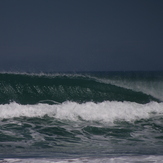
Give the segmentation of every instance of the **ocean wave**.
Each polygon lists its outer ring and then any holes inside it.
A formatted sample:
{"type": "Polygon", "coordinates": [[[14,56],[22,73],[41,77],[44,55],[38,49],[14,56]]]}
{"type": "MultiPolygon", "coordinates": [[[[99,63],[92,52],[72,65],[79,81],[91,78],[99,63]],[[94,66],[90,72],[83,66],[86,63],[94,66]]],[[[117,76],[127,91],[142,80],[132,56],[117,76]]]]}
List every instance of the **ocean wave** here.
{"type": "Polygon", "coordinates": [[[137,156],[142,156],[140,160],[154,161],[163,159],[160,157],[154,157],[154,155],[162,155],[163,147],[162,139],[163,125],[163,107],[162,92],[163,74],[151,73],[128,73],[118,72],[106,73],[98,72],[100,73],[70,74],[54,74],[0,73],[0,154],[1,158],[0,162],[27,161],[36,161],[36,158],[45,156],[44,162],[46,162],[47,157],[60,159],[53,161],[64,162],[100,162],[115,161],[124,162],[134,160],[139,161],[137,156]],[[28,156],[34,156],[32,160],[28,160],[28,156]],[[69,158],[73,156],[71,160],[62,158],[69,158]],[[14,159],[4,159],[11,158],[13,155],[14,159]],[[116,159],[114,156],[120,155],[116,159]],[[15,159],[17,155],[20,159],[15,159]],[[124,157],[125,154],[129,154],[128,156],[124,157]],[[112,153],[114,157],[110,157],[112,153]],[[83,155],[84,159],[80,159],[83,155]],[[91,155],[95,158],[90,158],[91,155]],[[137,155],[132,157],[130,155],[137,155]],[[149,155],[146,157],[143,155],[149,155]]]}
{"type": "MultiPolygon", "coordinates": [[[[21,104],[36,104],[42,101],[47,102],[49,105],[53,100],[57,103],[61,103],[67,101],[72,101],[80,103],[92,101],[95,102],[101,102],[109,100],[110,101],[128,101],[140,103],[147,103],[151,101],[156,101],[158,102],[161,101],[151,94],[147,93],[142,89],[136,90],[132,88],[127,87],[127,84],[122,86],[122,80],[121,85],[116,83],[115,81],[110,79],[108,80],[95,77],[87,75],[77,74],[54,74],[49,76],[44,74],[40,75],[32,74],[20,74],[0,73],[0,103],[3,104],[9,103],[14,101],[21,104]]],[[[154,92],[155,90],[151,91],[154,92]]]]}

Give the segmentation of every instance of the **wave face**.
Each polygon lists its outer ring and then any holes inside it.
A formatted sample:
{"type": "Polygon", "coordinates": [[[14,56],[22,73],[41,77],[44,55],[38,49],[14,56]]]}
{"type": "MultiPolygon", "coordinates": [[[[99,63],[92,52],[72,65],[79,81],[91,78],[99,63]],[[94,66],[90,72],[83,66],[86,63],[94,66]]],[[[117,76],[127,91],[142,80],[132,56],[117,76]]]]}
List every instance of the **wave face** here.
{"type": "MultiPolygon", "coordinates": [[[[61,103],[65,101],[72,101],[81,103],[90,101],[97,102],[108,101],[106,100],[113,101],[128,101],[142,103],[147,103],[151,101],[158,101],[162,100],[162,92],[160,88],[161,86],[163,89],[163,85],[160,86],[158,90],[154,90],[153,86],[159,84],[154,81],[147,81],[150,79],[143,79],[135,81],[134,78],[132,80],[134,80],[134,84],[131,80],[127,75],[124,82],[123,74],[120,79],[114,79],[112,75],[110,75],[110,79],[108,74],[102,77],[97,75],[92,76],[88,75],[75,75],[70,74],[65,75],[61,74],[55,75],[41,75],[19,74],[7,74],[3,73],[5,74],[0,74],[0,103],[2,104],[9,103],[14,101],[20,104],[34,104],[42,102],[49,103],[61,103]],[[156,94],[160,93],[160,97],[154,96],[156,94]],[[145,91],[145,89],[148,90],[150,91],[145,91]],[[149,85],[153,83],[153,85],[149,85]]],[[[163,82],[161,81],[155,81],[158,82],[163,82]]]]}
{"type": "Polygon", "coordinates": [[[15,158],[24,158],[28,157],[32,158],[47,157],[54,158],[54,160],[62,159],[73,160],[87,157],[88,162],[97,158],[97,162],[101,162],[103,157],[104,160],[109,160],[116,156],[116,159],[125,158],[131,160],[137,156],[151,155],[153,159],[157,155],[163,155],[163,117],[163,72],[100,72],[96,73],[64,74],[36,74],[0,73],[0,158],[8,157],[15,158]]]}

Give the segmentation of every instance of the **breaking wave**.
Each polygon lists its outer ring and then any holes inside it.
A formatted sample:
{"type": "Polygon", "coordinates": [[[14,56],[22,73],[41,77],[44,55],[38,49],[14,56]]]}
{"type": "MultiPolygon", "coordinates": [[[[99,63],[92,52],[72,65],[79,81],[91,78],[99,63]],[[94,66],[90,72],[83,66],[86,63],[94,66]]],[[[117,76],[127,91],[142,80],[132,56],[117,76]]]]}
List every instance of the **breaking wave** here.
{"type": "Polygon", "coordinates": [[[114,102],[106,101],[101,103],[97,103],[89,102],[81,104],[74,102],[66,102],[61,104],[55,105],[44,104],[30,105],[21,105],[16,103],[12,103],[3,105],[0,105],[0,118],[2,119],[6,118],[23,117],[43,117],[46,115],[60,120],[81,121],[89,121],[106,123],[112,123],[115,121],[128,121],[130,122],[136,120],[143,119],[147,119],[154,116],[158,116],[163,115],[163,103],[152,102],[145,104],[139,104],[131,102],[114,102]]]}
{"type": "Polygon", "coordinates": [[[57,103],[61,103],[67,101],[72,101],[80,103],[92,101],[92,102],[115,101],[127,101],[141,103],[147,103],[151,101],[155,101],[160,102],[161,100],[161,93],[160,94],[160,98],[158,97],[160,92],[163,92],[159,89],[154,89],[153,84],[151,87],[149,84],[143,85],[137,89],[138,87],[136,83],[131,83],[129,80],[127,84],[122,80],[115,81],[114,79],[102,79],[97,77],[85,75],[65,75],[61,74],[55,75],[43,75],[21,74],[12,74],[0,73],[0,104],[3,104],[12,102],[16,102],[20,104],[36,104],[41,102],[51,104],[57,103]]]}

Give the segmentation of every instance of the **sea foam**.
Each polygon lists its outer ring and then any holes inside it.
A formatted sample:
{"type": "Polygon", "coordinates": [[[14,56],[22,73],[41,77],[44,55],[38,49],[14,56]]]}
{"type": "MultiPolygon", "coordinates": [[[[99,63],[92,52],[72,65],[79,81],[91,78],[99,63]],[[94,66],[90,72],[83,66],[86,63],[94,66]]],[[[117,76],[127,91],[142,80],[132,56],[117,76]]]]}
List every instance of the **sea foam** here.
{"type": "Polygon", "coordinates": [[[70,102],[68,101],[61,104],[53,105],[46,104],[28,105],[21,105],[17,103],[14,102],[9,104],[0,105],[0,118],[2,119],[6,118],[23,117],[42,117],[46,115],[59,119],[63,120],[78,121],[84,120],[85,121],[94,121],[110,123],[114,123],[114,121],[133,121],[141,119],[146,119],[150,118],[154,116],[161,116],[163,113],[163,103],[152,102],[145,104],[140,104],[133,102],[122,102],[110,101],[106,101],[99,103],[89,102],[80,104],[75,102],[70,102]]]}
{"type": "Polygon", "coordinates": [[[156,163],[162,163],[163,157],[163,156],[156,156],[152,155],[146,156],[147,155],[143,156],[125,156],[102,158],[90,158],[84,157],[86,158],[65,159],[61,159],[43,158],[42,159],[36,158],[30,158],[24,159],[14,158],[16,159],[11,158],[0,160],[0,162],[11,163],[15,162],[24,163],[71,163],[69,162],[76,163],[109,163],[124,163],[128,162],[133,163],[142,162],[147,163],[145,162],[156,163]]]}

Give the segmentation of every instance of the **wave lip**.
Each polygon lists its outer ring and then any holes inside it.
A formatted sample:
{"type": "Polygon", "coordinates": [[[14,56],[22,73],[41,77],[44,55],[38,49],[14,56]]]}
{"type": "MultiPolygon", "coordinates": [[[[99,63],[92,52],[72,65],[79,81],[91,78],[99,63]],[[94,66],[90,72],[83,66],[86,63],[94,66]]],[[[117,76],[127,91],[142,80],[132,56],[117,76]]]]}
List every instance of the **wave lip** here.
{"type": "Polygon", "coordinates": [[[95,77],[93,78],[99,82],[107,84],[111,84],[115,86],[130,90],[134,91],[135,92],[142,92],[142,93],[150,96],[154,98],[160,100],[158,101],[163,101],[163,75],[160,71],[160,73],[156,72],[150,73],[149,72],[143,73],[134,73],[134,72],[130,74],[127,73],[125,74],[122,73],[121,75],[112,77],[107,77],[101,78],[95,77]]]}
{"type": "Polygon", "coordinates": [[[163,115],[163,103],[152,102],[145,104],[139,104],[132,102],[126,102],[107,101],[99,103],[89,102],[81,104],[74,102],[65,102],[61,104],[53,105],[44,104],[30,105],[22,105],[15,103],[6,104],[4,105],[0,105],[0,118],[3,119],[18,117],[44,117],[42,116],[48,115],[49,117],[53,117],[57,119],[63,120],[78,121],[84,120],[85,121],[96,121],[102,123],[113,123],[116,121],[126,121],[130,122],[141,119],[147,119],[155,116],[159,116],[163,115]]]}

